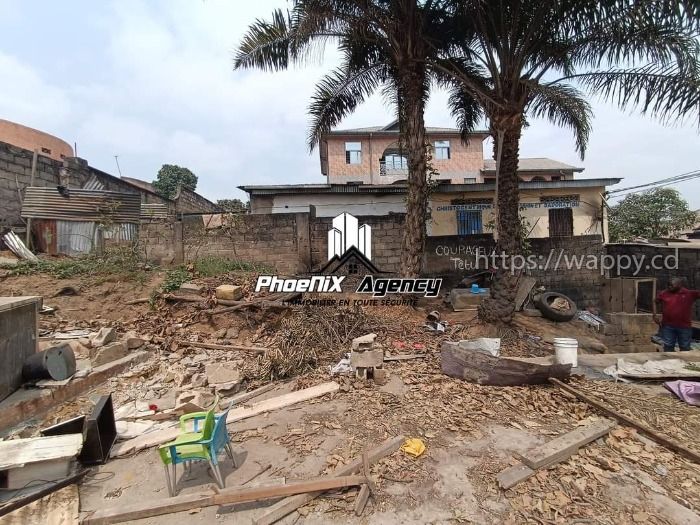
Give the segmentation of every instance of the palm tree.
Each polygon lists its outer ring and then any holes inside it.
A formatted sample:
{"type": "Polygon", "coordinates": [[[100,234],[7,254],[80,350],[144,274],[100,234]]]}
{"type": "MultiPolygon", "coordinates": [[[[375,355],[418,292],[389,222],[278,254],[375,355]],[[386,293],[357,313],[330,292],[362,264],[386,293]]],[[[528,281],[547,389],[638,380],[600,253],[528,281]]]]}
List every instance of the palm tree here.
{"type": "Polygon", "coordinates": [[[234,64],[234,69],[255,67],[265,70],[283,70],[293,63],[302,63],[317,46],[324,46],[329,40],[337,43],[342,55],[341,65],[321,80],[312,99],[309,110],[312,119],[308,137],[309,149],[313,149],[323,135],[337,125],[370,95],[381,90],[396,108],[402,137],[401,141],[408,158],[408,195],[406,207],[406,226],[402,237],[401,273],[405,276],[415,276],[420,272],[425,236],[427,205],[427,148],[424,124],[424,108],[430,92],[431,64],[437,59],[449,22],[442,0],[294,0],[290,13],[275,11],[269,21],[259,20],[250,26],[239,47],[234,64]]]}
{"type": "MultiPolygon", "coordinates": [[[[449,55],[435,65],[440,81],[451,88],[450,105],[460,124],[467,129],[482,110],[488,118],[493,139],[497,169],[496,221],[498,250],[513,255],[522,252],[523,233],[519,216],[518,174],[519,142],[527,117],[540,117],[573,130],[578,151],[583,159],[591,127],[591,110],[583,92],[589,92],[622,108],[635,107],[664,120],[676,120],[698,112],[700,105],[700,72],[698,36],[700,5],[696,0],[516,0],[510,1],[454,0],[456,39],[449,55]]],[[[489,299],[483,303],[479,313],[483,320],[508,322],[512,319],[516,280],[512,273],[499,269],[489,299]]]]}

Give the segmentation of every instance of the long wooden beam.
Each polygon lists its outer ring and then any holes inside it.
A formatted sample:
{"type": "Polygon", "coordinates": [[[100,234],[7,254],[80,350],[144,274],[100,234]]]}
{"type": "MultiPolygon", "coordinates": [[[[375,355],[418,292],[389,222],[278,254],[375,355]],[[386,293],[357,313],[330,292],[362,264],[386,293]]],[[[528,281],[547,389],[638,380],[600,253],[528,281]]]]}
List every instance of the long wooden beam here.
{"type": "Polygon", "coordinates": [[[341,477],[326,477],[280,485],[273,485],[245,488],[234,488],[221,490],[217,493],[201,494],[190,494],[159,500],[115,507],[96,511],[81,522],[85,525],[105,525],[167,514],[216,505],[226,505],[275,498],[309,492],[322,491],[366,484],[367,480],[364,476],[343,476],[341,477]]]}
{"type": "Polygon", "coordinates": [[[625,415],[588,395],[578,389],[555,378],[550,378],[549,381],[585,402],[595,407],[622,422],[639,430],[658,443],[678,453],[699,464],[700,464],[700,454],[686,447],[677,441],[656,431],[642,422],[625,415]]]}
{"type": "MultiPolygon", "coordinates": [[[[286,498],[274,504],[261,516],[253,521],[254,525],[270,525],[281,519],[302,506],[308,503],[320,495],[323,492],[316,492],[302,494],[286,498]]],[[[367,452],[367,462],[374,463],[396,451],[405,441],[405,436],[400,435],[389,439],[367,452]]],[[[346,476],[354,474],[360,471],[363,467],[363,458],[359,457],[348,464],[335,470],[333,475],[340,476],[346,476]]]]}

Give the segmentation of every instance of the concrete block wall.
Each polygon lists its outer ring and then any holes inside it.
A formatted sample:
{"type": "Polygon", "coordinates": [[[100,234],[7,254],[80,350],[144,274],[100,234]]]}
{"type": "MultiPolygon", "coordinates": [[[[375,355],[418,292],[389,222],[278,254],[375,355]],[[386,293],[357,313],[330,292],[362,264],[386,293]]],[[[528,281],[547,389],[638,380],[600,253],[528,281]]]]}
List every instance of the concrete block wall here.
{"type": "MultiPolygon", "coordinates": [[[[368,224],[372,229],[372,262],[382,271],[394,273],[399,272],[402,234],[405,214],[392,214],[384,216],[356,216],[360,225],[368,224]]],[[[328,261],[328,232],[332,226],[332,217],[310,218],[310,236],[311,264],[312,268],[316,268],[328,261]]]]}
{"type": "MultiPolygon", "coordinates": [[[[24,224],[20,216],[21,208],[21,199],[25,188],[29,186],[31,177],[33,152],[28,150],[16,147],[6,143],[0,142],[0,203],[0,227],[24,224]]],[[[59,182],[59,170],[62,162],[39,154],[34,184],[38,186],[56,186],[59,182]]]]}
{"type": "Polygon", "coordinates": [[[208,256],[214,256],[243,261],[263,264],[282,274],[294,274],[308,270],[304,265],[304,250],[308,250],[308,242],[304,243],[303,238],[308,238],[308,233],[303,231],[304,219],[303,214],[276,214],[272,215],[236,215],[231,222],[225,223],[223,227],[206,229],[201,215],[183,217],[182,227],[183,249],[185,262],[208,256]],[[300,256],[300,246],[303,250],[300,256]],[[297,218],[300,223],[298,229],[297,218]]]}
{"type": "Polygon", "coordinates": [[[658,346],[651,342],[650,338],[658,332],[658,325],[653,321],[652,314],[618,313],[606,313],[604,317],[608,324],[604,325],[602,331],[599,336],[608,349],[608,353],[654,352],[659,350],[658,346]]]}
{"type": "Polygon", "coordinates": [[[177,223],[164,219],[156,219],[148,221],[143,221],[140,223],[139,242],[139,247],[142,254],[148,261],[161,265],[168,265],[176,262],[177,250],[175,231],[177,223]]]}

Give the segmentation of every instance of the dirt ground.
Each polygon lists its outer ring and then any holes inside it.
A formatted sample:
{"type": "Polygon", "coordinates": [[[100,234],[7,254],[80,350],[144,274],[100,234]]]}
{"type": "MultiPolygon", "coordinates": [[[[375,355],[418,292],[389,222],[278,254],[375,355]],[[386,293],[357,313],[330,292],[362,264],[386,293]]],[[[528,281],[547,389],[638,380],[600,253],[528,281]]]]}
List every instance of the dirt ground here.
{"type": "MultiPolygon", "coordinates": [[[[498,487],[495,475],[517,461],[513,455],[600,417],[589,407],[552,386],[520,387],[483,387],[445,376],[440,371],[439,350],[441,341],[486,336],[502,337],[502,355],[523,357],[549,355],[551,348],[546,342],[556,335],[594,337],[589,330],[576,323],[555,324],[538,318],[519,316],[514,328],[499,330],[478,324],[473,312],[454,313],[437,301],[414,307],[367,307],[358,319],[378,331],[377,341],[389,354],[421,352],[423,359],[387,363],[388,382],[383,386],[342,376],[330,377],[328,366],[335,363],[342,352],[320,349],[313,355],[316,365],[291,378],[274,380],[277,386],[252,402],[334,379],[342,385],[339,391],[315,400],[241,421],[229,426],[239,467],[235,470],[228,458],[221,464],[228,488],[249,479],[267,465],[272,466],[247,485],[277,483],[320,476],[360,456],[363,450],[396,435],[423,439],[427,451],[417,459],[398,451],[372,466],[371,471],[377,490],[361,518],[353,513],[355,490],[327,494],[286,517],[281,523],[493,523],[700,524],[700,466],[622,426],[580,450],[577,454],[505,492],[498,487]],[[426,311],[439,309],[448,323],[446,334],[436,335],[423,329],[426,311]]],[[[244,391],[266,384],[264,360],[244,354],[187,347],[186,340],[274,347],[282,333],[305,338],[321,320],[308,317],[310,325],[303,326],[304,312],[239,311],[210,318],[201,312],[211,307],[206,291],[197,302],[126,305],[127,301],[151,295],[161,285],[165,274],[153,271],[146,280],[135,282],[98,278],[57,279],[41,275],[0,277],[0,295],[43,295],[45,304],[58,307],[56,316],[42,316],[41,329],[49,331],[110,325],[122,332],[130,329],[153,337],[149,362],[106,383],[94,391],[23,428],[22,435],[29,435],[45,424],[64,419],[88,407],[90,395],[111,391],[117,406],[129,401],[159,399],[189,386],[175,386],[179,375],[215,361],[242,370],[244,391]],[[56,295],[70,286],[76,295],[56,295]]],[[[120,459],[112,459],[89,474],[80,486],[80,513],[168,497],[162,465],[154,448],[120,459]]],[[[251,523],[272,501],[224,507],[210,507],[142,520],[133,523],[251,523]]],[[[195,466],[187,477],[180,471],[180,494],[201,492],[214,483],[205,466],[195,466]]],[[[681,436],[698,436],[699,421],[678,407],[674,422],[682,429],[681,436]]],[[[617,395],[628,403],[666,404],[632,385],[617,395]]],[[[250,279],[231,275],[200,281],[210,291],[215,284],[250,279]]],[[[582,380],[582,385],[594,389],[599,382],[582,380]]]]}

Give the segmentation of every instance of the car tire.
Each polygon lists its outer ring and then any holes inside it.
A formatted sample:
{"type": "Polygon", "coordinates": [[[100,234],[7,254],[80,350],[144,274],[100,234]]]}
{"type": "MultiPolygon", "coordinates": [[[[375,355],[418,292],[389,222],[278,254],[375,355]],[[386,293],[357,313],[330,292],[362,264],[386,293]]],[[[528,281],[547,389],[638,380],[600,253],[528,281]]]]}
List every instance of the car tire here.
{"type": "Polygon", "coordinates": [[[562,294],[555,292],[544,292],[536,300],[535,305],[545,318],[558,322],[565,322],[573,319],[577,311],[577,307],[574,301],[562,294]],[[557,308],[553,308],[551,304],[556,298],[561,298],[568,302],[569,306],[568,310],[561,310],[557,308]]]}

